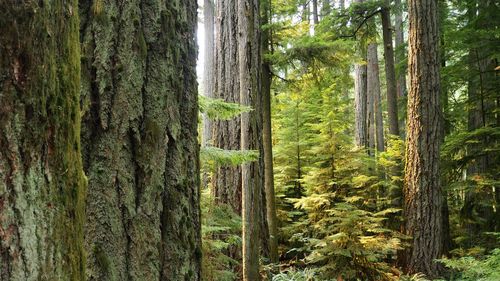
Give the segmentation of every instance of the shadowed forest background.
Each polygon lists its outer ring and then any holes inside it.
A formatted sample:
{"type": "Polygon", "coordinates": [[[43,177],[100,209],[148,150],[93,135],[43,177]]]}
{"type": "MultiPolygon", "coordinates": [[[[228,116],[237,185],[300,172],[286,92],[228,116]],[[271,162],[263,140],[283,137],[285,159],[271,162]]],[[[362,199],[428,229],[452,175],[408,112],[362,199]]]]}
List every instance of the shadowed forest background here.
{"type": "Polygon", "coordinates": [[[63,280],[276,281],[381,280],[500,280],[500,3],[490,0],[127,0],[13,1],[0,0],[0,281],[63,280]]]}

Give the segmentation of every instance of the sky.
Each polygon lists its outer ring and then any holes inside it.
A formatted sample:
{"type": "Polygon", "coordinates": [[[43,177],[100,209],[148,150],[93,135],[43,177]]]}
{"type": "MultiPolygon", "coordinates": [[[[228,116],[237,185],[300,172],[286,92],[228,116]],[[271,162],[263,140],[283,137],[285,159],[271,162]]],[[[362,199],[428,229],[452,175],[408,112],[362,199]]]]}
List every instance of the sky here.
{"type": "Polygon", "coordinates": [[[202,18],[203,12],[202,14],[203,8],[203,2],[202,0],[198,0],[198,7],[199,5],[198,11],[199,19],[198,17],[197,36],[198,52],[197,71],[197,75],[199,84],[201,85],[202,81],[203,74],[204,56],[204,40],[205,36],[204,31],[204,26],[202,20],[204,19],[202,18]]]}

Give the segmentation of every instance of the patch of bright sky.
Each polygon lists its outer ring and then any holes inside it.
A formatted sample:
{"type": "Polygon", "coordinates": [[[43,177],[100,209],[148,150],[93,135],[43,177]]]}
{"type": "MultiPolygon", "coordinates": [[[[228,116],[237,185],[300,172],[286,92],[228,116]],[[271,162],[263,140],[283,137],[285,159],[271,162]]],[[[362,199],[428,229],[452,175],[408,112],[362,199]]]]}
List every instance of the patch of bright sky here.
{"type": "Polygon", "coordinates": [[[201,86],[203,75],[203,69],[205,58],[205,43],[204,25],[203,22],[203,2],[202,0],[198,0],[198,18],[197,33],[198,55],[197,65],[196,69],[197,73],[197,77],[199,85],[201,86]]]}

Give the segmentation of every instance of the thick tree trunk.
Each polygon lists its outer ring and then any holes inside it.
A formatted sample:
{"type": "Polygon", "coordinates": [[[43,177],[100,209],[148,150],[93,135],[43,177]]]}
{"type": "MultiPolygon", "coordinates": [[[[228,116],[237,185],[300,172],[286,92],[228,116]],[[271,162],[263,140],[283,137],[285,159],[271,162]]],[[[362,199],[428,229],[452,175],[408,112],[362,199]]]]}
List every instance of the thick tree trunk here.
{"type": "MultiPolygon", "coordinates": [[[[214,34],[215,22],[214,24],[215,17],[214,4],[213,0],[204,0],[204,5],[203,9],[204,15],[204,29],[205,33],[204,56],[203,87],[203,94],[205,97],[212,98],[214,97],[215,75],[216,66],[215,65],[215,39],[214,34]]],[[[212,121],[208,119],[205,114],[203,117],[203,123],[202,146],[209,146],[213,145],[212,136],[212,121]]]]}
{"type": "Polygon", "coordinates": [[[367,147],[368,142],[367,139],[367,65],[356,64],[355,67],[355,132],[355,142],[358,147],[367,147]]]}
{"type": "Polygon", "coordinates": [[[7,281],[62,280],[85,281],[83,239],[84,207],[86,180],[83,172],[80,147],[80,113],[79,100],[80,78],[80,59],[78,1],[51,1],[42,3],[38,1],[0,1],[0,280],[7,281]]]}
{"type": "MultiPolygon", "coordinates": [[[[404,34],[402,12],[403,12],[403,8],[401,0],[394,0],[395,12],[395,39],[396,55],[395,60],[397,65],[401,64],[405,57],[404,34]]],[[[406,71],[401,71],[397,73],[397,87],[398,97],[406,96],[407,92],[406,79],[406,71]]]]}
{"type": "MultiPolygon", "coordinates": [[[[242,105],[250,106],[256,110],[241,115],[241,150],[254,150],[258,149],[262,141],[258,126],[261,122],[261,99],[260,95],[261,85],[261,75],[260,71],[261,61],[261,49],[259,29],[259,0],[237,0],[239,20],[238,25],[239,39],[238,52],[239,56],[240,94],[240,101],[242,105]]],[[[242,218],[243,228],[242,232],[243,262],[243,281],[255,281],[260,280],[259,269],[259,243],[256,243],[255,238],[260,236],[260,222],[259,221],[261,201],[261,181],[262,177],[258,162],[242,164],[242,218]]]]}
{"type": "Polygon", "coordinates": [[[404,215],[407,219],[405,229],[405,233],[413,238],[406,263],[406,268],[409,273],[421,272],[430,277],[434,277],[439,274],[439,268],[434,259],[440,258],[443,252],[443,241],[442,208],[443,200],[439,176],[440,119],[439,94],[440,85],[439,76],[439,57],[438,48],[439,40],[438,31],[437,0],[409,0],[409,63],[410,85],[408,104],[408,122],[406,152],[405,183],[404,193],[405,197],[404,215]]]}
{"type": "MultiPolygon", "coordinates": [[[[268,224],[269,248],[269,258],[272,263],[278,263],[278,250],[277,223],[275,197],[273,163],[272,136],[271,105],[271,89],[272,79],[270,66],[269,62],[263,59],[262,62],[262,98],[263,138],[264,168],[264,178],[266,206],[266,219],[268,224]]],[[[261,18],[262,25],[269,24],[270,0],[263,0],[261,10],[261,18]]],[[[270,30],[264,30],[261,35],[263,55],[270,53],[270,30]]]]}
{"type": "MultiPolygon", "coordinates": [[[[235,74],[239,73],[238,42],[238,22],[237,5],[236,1],[222,0],[218,0],[216,10],[217,14],[216,21],[216,74],[214,82],[215,96],[228,102],[240,103],[240,96],[239,98],[240,87],[239,76],[235,74]]],[[[222,203],[229,204],[237,214],[241,214],[241,167],[220,167],[213,177],[213,193],[218,203],[222,203]]],[[[231,150],[240,150],[240,116],[232,120],[226,121],[219,120],[214,122],[214,146],[224,149],[231,150]]]]}
{"type": "Polygon", "coordinates": [[[82,85],[84,166],[89,179],[85,244],[87,251],[87,280],[200,280],[201,252],[199,198],[199,169],[197,131],[198,106],[197,101],[195,28],[197,16],[196,0],[143,2],[135,1],[80,1],[83,59],[82,85]]]}
{"type": "Polygon", "coordinates": [[[380,87],[379,70],[377,48],[377,43],[369,43],[367,51],[367,86],[368,108],[368,120],[369,140],[370,148],[374,148],[376,145],[377,151],[384,151],[384,141],[383,124],[381,104],[380,87]]]}
{"type": "Polygon", "coordinates": [[[381,12],[383,36],[384,48],[385,67],[387,94],[387,105],[389,128],[389,133],[398,137],[399,133],[398,106],[397,85],[395,69],[394,54],[390,9],[390,1],[386,0],[385,6],[382,8],[381,12]]]}

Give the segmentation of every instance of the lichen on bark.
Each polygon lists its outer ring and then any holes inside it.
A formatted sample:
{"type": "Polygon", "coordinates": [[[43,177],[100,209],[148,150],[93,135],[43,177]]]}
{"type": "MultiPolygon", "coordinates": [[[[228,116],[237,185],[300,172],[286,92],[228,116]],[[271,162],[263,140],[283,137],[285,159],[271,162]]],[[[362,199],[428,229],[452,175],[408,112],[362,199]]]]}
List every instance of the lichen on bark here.
{"type": "Polygon", "coordinates": [[[0,167],[0,280],[84,280],[83,228],[86,179],[83,173],[80,150],[80,110],[79,106],[80,64],[78,1],[25,1],[18,3],[2,0],[0,6],[0,80],[0,167]]]}
{"type": "Polygon", "coordinates": [[[198,113],[195,70],[196,48],[194,37],[196,20],[196,0],[184,1],[136,1],[103,1],[98,14],[91,1],[80,1],[82,22],[81,27],[83,55],[82,64],[82,104],[86,106],[83,122],[84,166],[89,178],[89,193],[87,203],[87,218],[85,246],[93,251],[87,251],[87,280],[199,280],[201,259],[200,238],[198,141],[196,132],[198,113]]]}

